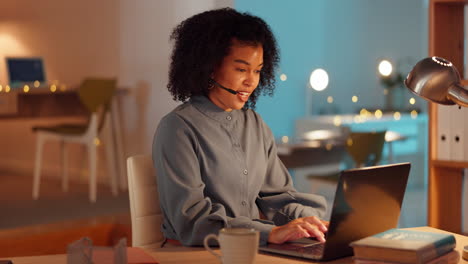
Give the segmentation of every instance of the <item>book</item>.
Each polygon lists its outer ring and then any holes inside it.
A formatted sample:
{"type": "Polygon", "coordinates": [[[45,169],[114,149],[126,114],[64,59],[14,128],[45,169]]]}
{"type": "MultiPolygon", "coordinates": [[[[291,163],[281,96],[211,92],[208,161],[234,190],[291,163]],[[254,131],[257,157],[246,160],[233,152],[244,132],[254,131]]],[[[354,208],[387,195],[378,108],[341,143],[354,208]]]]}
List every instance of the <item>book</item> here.
{"type": "Polygon", "coordinates": [[[455,248],[456,242],[455,238],[452,234],[442,233],[435,233],[420,231],[398,229],[396,228],[352,242],[350,245],[353,249],[355,258],[381,261],[401,263],[425,263],[449,252],[455,248]]]}
{"type": "MultiPolygon", "coordinates": [[[[459,263],[460,257],[460,255],[458,251],[454,250],[450,251],[450,252],[429,261],[424,264],[455,264],[459,263]]],[[[400,264],[396,262],[391,262],[375,260],[363,259],[358,258],[354,258],[354,264],[400,264]]]]}

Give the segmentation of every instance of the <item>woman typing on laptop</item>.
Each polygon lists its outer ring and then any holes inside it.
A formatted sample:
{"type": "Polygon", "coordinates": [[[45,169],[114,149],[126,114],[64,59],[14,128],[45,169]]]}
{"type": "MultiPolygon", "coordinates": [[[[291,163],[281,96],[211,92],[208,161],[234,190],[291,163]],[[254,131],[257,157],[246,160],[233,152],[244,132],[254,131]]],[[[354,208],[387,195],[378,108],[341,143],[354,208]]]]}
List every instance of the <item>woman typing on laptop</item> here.
{"type": "Polygon", "coordinates": [[[274,90],[275,74],[279,59],[276,41],[269,27],[262,19],[230,9],[219,9],[205,12],[189,18],[176,27],[171,36],[174,44],[170,67],[168,88],[175,100],[184,102],[162,119],[156,132],[153,145],[153,160],[157,172],[158,188],[164,219],[162,230],[169,242],[177,241],[186,246],[202,245],[204,237],[225,227],[247,227],[260,231],[260,243],[280,243],[305,237],[314,237],[323,242],[327,223],[319,219],[325,212],[325,198],[316,195],[299,193],[294,189],[290,175],[278,157],[273,135],[269,128],[253,109],[260,94],[272,94],[274,90]]]}

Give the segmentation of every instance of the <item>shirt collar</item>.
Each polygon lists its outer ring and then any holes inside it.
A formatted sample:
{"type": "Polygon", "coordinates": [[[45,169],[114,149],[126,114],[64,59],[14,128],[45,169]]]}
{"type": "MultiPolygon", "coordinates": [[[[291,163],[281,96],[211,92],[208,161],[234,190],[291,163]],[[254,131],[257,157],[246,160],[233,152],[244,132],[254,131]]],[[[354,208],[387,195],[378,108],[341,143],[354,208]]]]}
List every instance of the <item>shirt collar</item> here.
{"type": "Polygon", "coordinates": [[[240,110],[232,110],[230,113],[222,109],[209,100],[209,98],[205,96],[200,95],[198,96],[193,96],[189,101],[201,112],[213,119],[224,124],[232,124],[236,121],[240,114],[239,113],[240,110]]]}

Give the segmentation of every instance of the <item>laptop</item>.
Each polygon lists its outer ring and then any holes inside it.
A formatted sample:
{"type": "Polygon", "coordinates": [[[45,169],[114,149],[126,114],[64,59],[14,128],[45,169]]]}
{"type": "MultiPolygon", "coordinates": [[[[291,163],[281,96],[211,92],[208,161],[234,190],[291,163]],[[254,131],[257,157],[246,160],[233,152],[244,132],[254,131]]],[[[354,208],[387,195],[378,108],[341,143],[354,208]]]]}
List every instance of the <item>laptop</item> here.
{"type": "Polygon", "coordinates": [[[268,244],[259,248],[260,251],[268,252],[316,260],[328,260],[352,255],[353,251],[349,244],[353,241],[382,232],[389,229],[397,227],[410,169],[410,163],[401,163],[361,168],[342,171],[339,180],[331,213],[330,223],[328,231],[325,235],[326,242],[322,243],[312,238],[305,238],[280,244],[268,244]]]}
{"type": "Polygon", "coordinates": [[[45,84],[46,79],[44,71],[43,62],[42,58],[38,57],[7,57],[6,62],[8,70],[8,74],[10,86],[13,88],[21,87],[25,84],[29,84],[33,83],[37,81],[41,84],[45,84]]]}

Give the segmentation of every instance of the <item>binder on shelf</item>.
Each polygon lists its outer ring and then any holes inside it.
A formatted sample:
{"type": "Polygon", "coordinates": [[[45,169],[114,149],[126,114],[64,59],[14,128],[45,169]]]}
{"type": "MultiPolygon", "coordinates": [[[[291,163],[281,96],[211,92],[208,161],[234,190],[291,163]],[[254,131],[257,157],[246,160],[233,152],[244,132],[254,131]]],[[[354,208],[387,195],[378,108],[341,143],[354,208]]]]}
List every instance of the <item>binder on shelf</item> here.
{"type": "Polygon", "coordinates": [[[451,121],[451,109],[454,106],[438,105],[437,108],[437,160],[450,160],[450,141],[451,135],[450,131],[451,121]]]}
{"type": "Polygon", "coordinates": [[[465,123],[466,113],[468,113],[464,107],[458,106],[451,106],[450,109],[450,139],[449,137],[450,160],[457,161],[465,161],[465,141],[468,130],[465,129],[465,123]]]}
{"type": "Polygon", "coordinates": [[[463,107],[463,112],[464,112],[462,121],[459,123],[463,123],[464,125],[464,148],[463,146],[464,152],[464,161],[468,161],[468,107],[463,107]]]}
{"type": "Polygon", "coordinates": [[[468,169],[464,169],[463,172],[462,191],[462,232],[464,233],[468,233],[468,169]]]}

